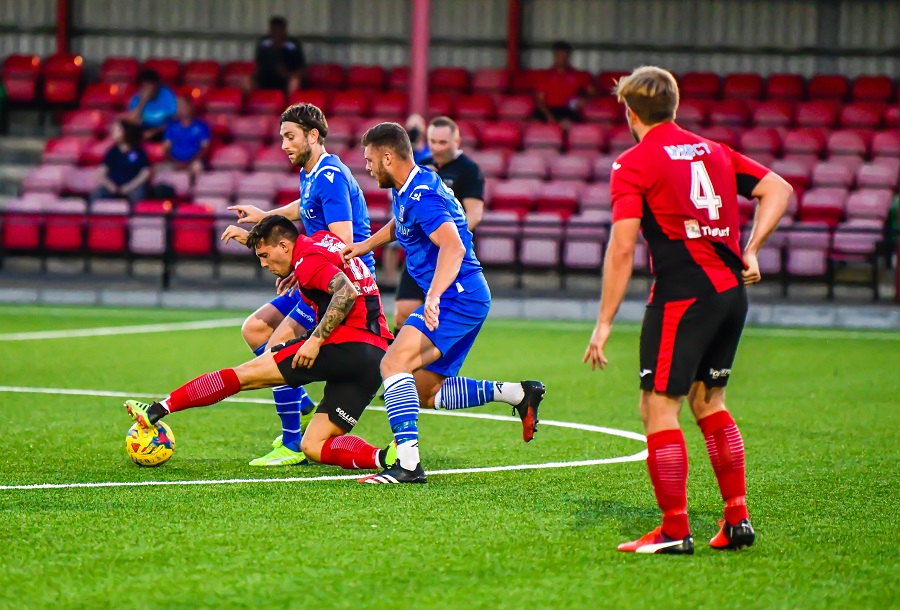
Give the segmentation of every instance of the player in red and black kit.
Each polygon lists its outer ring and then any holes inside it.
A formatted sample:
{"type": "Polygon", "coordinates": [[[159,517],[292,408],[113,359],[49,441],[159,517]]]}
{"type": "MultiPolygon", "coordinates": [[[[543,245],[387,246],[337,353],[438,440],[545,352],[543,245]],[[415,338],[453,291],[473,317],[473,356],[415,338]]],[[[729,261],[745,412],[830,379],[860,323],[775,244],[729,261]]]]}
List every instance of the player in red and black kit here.
{"type": "Polygon", "coordinates": [[[682,402],[687,398],[705,441],[725,505],[720,531],[709,543],[715,549],[736,549],[752,545],[756,537],[747,512],[743,441],[738,428],[725,407],[724,397],[748,308],[746,285],[760,281],[757,253],[784,215],[792,189],[780,176],[726,146],[684,130],[674,123],[679,96],[676,80],[668,71],[655,67],[641,67],[617,83],[616,94],[626,107],[626,117],[637,145],[622,154],[613,165],[611,177],[613,225],[605,263],[599,315],[583,360],[604,369],[608,362],[603,352],[615,315],[623,299],[632,270],[634,249],[639,229],[648,243],[655,280],[645,314],[640,341],[641,414],[647,436],[648,468],[659,507],[663,513],[662,525],[640,539],[618,546],[625,552],[691,554],[694,549],[687,513],[686,485],[688,468],[686,445],[678,420],[682,402]],[[740,246],[737,194],[760,199],[752,231],[743,253],[740,246]]]}
{"type": "Polygon", "coordinates": [[[235,368],[216,371],[194,379],[171,393],[168,398],[148,405],[131,399],[125,403],[129,413],[141,426],[150,427],[170,412],[211,405],[239,392],[285,384],[295,387],[318,381],[325,381],[324,396],[301,441],[301,450],[308,459],[349,469],[388,468],[396,459],[395,446],[380,450],[360,438],[349,434],[381,385],[380,364],[392,336],[387,326],[378,288],[367,266],[358,259],[344,260],[339,252],[346,246],[336,235],[326,231],[317,232],[310,237],[300,236],[295,225],[283,216],[269,216],[258,222],[247,236],[247,246],[254,249],[263,267],[282,278],[294,273],[303,298],[316,310],[317,326],[305,335],[274,347],[253,360],[235,368]]]}

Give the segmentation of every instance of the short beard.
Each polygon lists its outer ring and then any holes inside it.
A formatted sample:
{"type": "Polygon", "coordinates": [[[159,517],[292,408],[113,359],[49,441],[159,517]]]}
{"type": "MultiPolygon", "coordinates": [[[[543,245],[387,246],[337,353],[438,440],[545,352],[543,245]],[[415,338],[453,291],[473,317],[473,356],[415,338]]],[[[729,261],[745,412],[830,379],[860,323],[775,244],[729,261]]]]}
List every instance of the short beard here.
{"type": "Polygon", "coordinates": [[[294,157],[293,163],[293,167],[304,167],[311,157],[312,152],[311,149],[307,149],[304,153],[296,153],[294,157]]]}

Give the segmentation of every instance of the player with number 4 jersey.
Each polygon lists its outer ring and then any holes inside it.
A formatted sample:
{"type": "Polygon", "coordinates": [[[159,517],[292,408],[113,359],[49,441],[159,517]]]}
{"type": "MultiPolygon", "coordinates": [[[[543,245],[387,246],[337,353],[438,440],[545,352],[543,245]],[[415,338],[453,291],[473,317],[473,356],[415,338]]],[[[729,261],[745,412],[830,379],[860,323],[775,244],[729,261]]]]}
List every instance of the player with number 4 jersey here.
{"type": "Polygon", "coordinates": [[[613,165],[611,179],[613,225],[604,268],[603,285],[598,321],[583,359],[602,369],[607,365],[604,348],[631,275],[635,243],[639,230],[649,245],[654,283],[644,317],[640,343],[641,412],[647,435],[649,473],[663,517],[662,526],[639,539],[619,546],[625,552],[689,554],[694,552],[686,501],[687,451],[677,416],[686,397],[705,439],[725,505],[720,532],[709,542],[715,549],[735,549],[754,544],[755,535],[747,512],[743,440],[723,401],[748,308],[746,285],[760,281],[757,253],[784,214],[792,189],[784,180],[756,162],[719,143],[682,129],[674,122],[679,98],[677,83],[668,70],[643,66],[617,83],[616,95],[625,104],[630,130],[638,144],[619,156],[613,165]],[[744,250],[740,248],[738,195],[760,199],[751,234],[744,250]]]}

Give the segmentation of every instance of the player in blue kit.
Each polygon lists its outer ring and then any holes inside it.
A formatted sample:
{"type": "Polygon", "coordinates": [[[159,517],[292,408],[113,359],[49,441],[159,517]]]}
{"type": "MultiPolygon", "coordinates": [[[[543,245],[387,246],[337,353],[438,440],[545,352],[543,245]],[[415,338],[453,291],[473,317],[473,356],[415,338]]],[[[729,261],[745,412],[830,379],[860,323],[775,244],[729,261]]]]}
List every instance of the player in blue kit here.
{"type": "MultiPolygon", "coordinates": [[[[366,240],[370,235],[369,215],[361,189],[349,170],[336,155],[328,153],[325,148],[328,126],[322,111],[312,104],[294,104],[282,113],[280,131],[283,148],[294,167],[300,167],[300,198],[283,207],[266,212],[249,205],[238,205],[228,208],[237,212],[240,224],[255,224],[266,215],[280,215],[294,221],[301,220],[308,235],[321,231],[330,231],[346,243],[366,240]]],[[[242,334],[249,347],[258,355],[275,345],[296,338],[316,325],[315,313],[301,300],[292,277],[278,283],[278,296],[249,316],[242,326],[242,334]]],[[[284,385],[273,389],[277,411],[282,421],[282,435],[274,440],[272,452],[249,463],[254,466],[283,466],[297,464],[305,460],[300,448],[303,424],[314,414],[315,405],[303,389],[284,385]]],[[[231,225],[222,236],[223,240],[235,239],[241,243],[245,243],[248,230],[231,225]]],[[[370,254],[362,259],[375,276],[374,255],[370,254]]]]}
{"type": "Polygon", "coordinates": [[[380,473],[360,480],[366,483],[425,483],[426,477],[419,458],[417,420],[420,407],[448,409],[468,408],[494,401],[509,403],[523,421],[523,440],[530,441],[536,428],[538,408],[546,390],[539,381],[497,382],[456,377],[486,318],[491,304],[491,294],[475,254],[463,207],[436,172],[415,164],[410,140],[403,127],[395,123],[382,123],[368,130],[362,139],[368,170],[382,188],[392,188],[393,219],[369,239],[347,246],[343,253],[346,259],[367,255],[381,245],[396,240],[405,248],[409,273],[426,294],[424,304],[412,313],[388,350],[381,363],[386,411],[397,445],[398,462],[380,473]]]}

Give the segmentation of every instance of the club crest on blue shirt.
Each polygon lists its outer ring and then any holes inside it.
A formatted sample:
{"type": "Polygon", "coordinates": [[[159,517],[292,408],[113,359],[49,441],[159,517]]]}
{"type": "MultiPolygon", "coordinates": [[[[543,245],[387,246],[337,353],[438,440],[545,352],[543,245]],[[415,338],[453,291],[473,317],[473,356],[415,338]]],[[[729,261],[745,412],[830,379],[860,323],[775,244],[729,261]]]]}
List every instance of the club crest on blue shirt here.
{"type": "Polygon", "coordinates": [[[309,197],[310,190],[311,186],[311,181],[307,180],[305,187],[303,196],[305,199],[309,197]]]}
{"type": "Polygon", "coordinates": [[[398,220],[403,223],[403,218],[405,210],[404,204],[403,206],[402,203],[399,207],[399,213],[398,220]]]}

